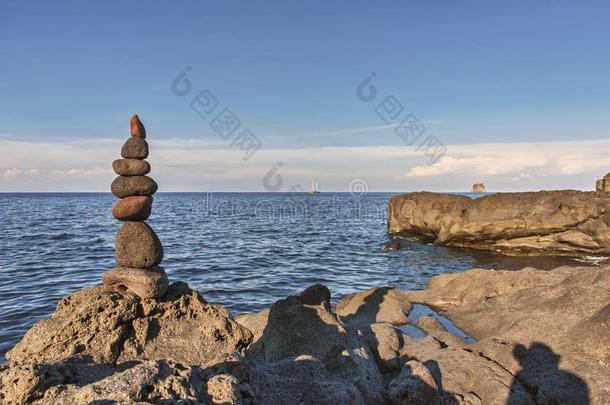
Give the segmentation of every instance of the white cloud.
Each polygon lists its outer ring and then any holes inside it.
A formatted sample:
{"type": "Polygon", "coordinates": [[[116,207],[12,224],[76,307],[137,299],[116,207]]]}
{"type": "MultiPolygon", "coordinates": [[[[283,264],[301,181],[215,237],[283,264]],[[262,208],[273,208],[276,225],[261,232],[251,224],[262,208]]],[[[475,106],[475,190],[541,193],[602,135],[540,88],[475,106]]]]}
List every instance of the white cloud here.
{"type": "Polygon", "coordinates": [[[600,175],[607,170],[610,164],[610,140],[597,140],[533,143],[472,144],[468,145],[453,145],[447,147],[448,153],[433,165],[418,165],[409,169],[406,173],[405,177],[430,177],[448,175],[475,175],[479,177],[510,175],[523,179],[535,175],[549,174],[554,175],[572,176],[587,173],[596,173],[600,175]]]}
{"type": "MultiPolygon", "coordinates": [[[[538,189],[542,187],[586,188],[610,169],[610,140],[594,140],[536,143],[502,143],[447,145],[447,154],[434,165],[427,165],[425,155],[414,147],[400,146],[293,148],[274,149],[263,147],[248,161],[242,160],[242,152],[228,143],[212,142],[201,139],[166,139],[150,139],[152,176],[159,183],[161,191],[239,190],[248,191],[264,191],[261,180],[278,162],[282,162],[281,173],[284,178],[285,191],[298,184],[306,188],[313,178],[319,180],[323,189],[343,190],[353,178],[367,179],[372,191],[425,189],[441,191],[464,190],[477,180],[496,185],[493,189],[538,189]]],[[[123,139],[65,140],[54,142],[13,140],[0,138],[0,169],[4,182],[0,181],[0,191],[95,191],[108,190],[114,176],[111,167],[112,161],[118,158],[123,139]]]]}

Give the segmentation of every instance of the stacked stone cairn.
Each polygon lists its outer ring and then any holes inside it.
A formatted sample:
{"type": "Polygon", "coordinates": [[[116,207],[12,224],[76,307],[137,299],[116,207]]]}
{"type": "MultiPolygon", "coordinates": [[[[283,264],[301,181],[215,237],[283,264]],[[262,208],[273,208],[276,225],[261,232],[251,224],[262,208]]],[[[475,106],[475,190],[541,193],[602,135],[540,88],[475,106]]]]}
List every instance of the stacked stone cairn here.
{"type": "Polygon", "coordinates": [[[102,279],[106,290],[123,294],[135,295],[144,298],[157,298],[162,296],[168,288],[168,280],[164,269],[159,266],[163,257],[163,249],[159,239],[151,227],[145,221],[150,217],[153,200],[152,195],[157,191],[158,185],[152,178],[146,176],[150,171],[150,164],[145,160],[149,154],[149,148],[146,139],[146,131],[138,116],[134,115],[131,119],[131,136],[122,147],[121,153],[122,159],[113,161],[113,168],[118,176],[111,185],[112,194],[121,199],[112,207],[112,213],[115,218],[124,222],[116,235],[115,244],[115,256],[117,267],[104,274],[102,279]]]}

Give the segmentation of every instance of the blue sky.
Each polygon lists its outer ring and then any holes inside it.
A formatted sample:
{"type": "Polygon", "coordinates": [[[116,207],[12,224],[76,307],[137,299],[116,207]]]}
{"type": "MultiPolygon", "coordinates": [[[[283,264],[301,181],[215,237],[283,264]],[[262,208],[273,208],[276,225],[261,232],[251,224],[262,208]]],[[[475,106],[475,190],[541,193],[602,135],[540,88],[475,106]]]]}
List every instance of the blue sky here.
{"type": "Polygon", "coordinates": [[[462,190],[483,179],[493,191],[550,188],[591,188],[596,178],[609,171],[610,113],[610,5],[606,2],[451,2],[447,1],[337,2],[151,2],[1,2],[0,6],[0,191],[106,191],[113,175],[109,167],[127,134],[130,114],[138,112],[148,129],[153,173],[163,191],[265,191],[262,178],[280,161],[285,190],[294,186],[307,187],[312,178],[318,179],[323,190],[345,191],[353,179],[366,179],[371,191],[462,190]],[[229,108],[263,145],[246,161],[231,139],[222,139],[210,127],[211,116],[203,120],[188,104],[203,89],[209,89],[223,108],[229,108]],[[376,105],[391,94],[403,105],[405,114],[413,114],[447,149],[434,164],[414,145],[406,145],[375,112],[376,105]],[[369,104],[356,98],[356,86],[373,71],[379,96],[369,104]],[[171,91],[172,80],[188,66],[192,92],[181,98],[171,91]]]}

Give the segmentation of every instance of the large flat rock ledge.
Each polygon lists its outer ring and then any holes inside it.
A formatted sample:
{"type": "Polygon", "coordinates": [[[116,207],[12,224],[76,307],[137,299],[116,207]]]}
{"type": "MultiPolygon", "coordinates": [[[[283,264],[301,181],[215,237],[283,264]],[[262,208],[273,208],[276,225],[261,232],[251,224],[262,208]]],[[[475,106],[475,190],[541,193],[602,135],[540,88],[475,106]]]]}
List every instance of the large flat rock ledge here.
{"type": "Polygon", "coordinates": [[[494,251],[512,255],[610,255],[610,194],[564,190],[514,193],[499,193],[475,199],[460,195],[417,192],[395,196],[389,201],[388,222],[389,235],[416,236],[440,245],[471,248],[494,251]]]}

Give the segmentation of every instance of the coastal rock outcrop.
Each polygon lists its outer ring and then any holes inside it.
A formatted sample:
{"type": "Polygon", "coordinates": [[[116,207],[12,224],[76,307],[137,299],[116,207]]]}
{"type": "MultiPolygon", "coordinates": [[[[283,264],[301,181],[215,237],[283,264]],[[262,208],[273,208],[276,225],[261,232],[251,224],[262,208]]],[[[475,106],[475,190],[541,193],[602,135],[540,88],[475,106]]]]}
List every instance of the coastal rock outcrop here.
{"type": "Polygon", "coordinates": [[[486,186],[481,182],[473,184],[471,192],[474,193],[485,193],[486,191],[486,186]]]}
{"type": "Polygon", "coordinates": [[[113,217],[124,222],[115,237],[115,258],[118,266],[105,274],[101,279],[108,290],[116,293],[137,295],[143,298],[161,297],[168,288],[168,280],[164,269],[158,266],[163,258],[162,244],[152,228],[144,222],[151,214],[153,200],[152,196],[157,190],[157,183],[146,175],[150,170],[150,165],[144,160],[148,155],[149,151],[144,127],[136,114],[130,120],[131,137],[126,141],[121,151],[122,159],[113,161],[113,168],[119,176],[113,182],[111,186],[112,193],[121,199],[112,208],[113,217]]]}
{"type": "Polygon", "coordinates": [[[515,193],[499,193],[475,199],[459,195],[419,192],[395,196],[389,201],[388,232],[392,235],[417,236],[441,245],[489,250],[516,255],[559,254],[591,254],[610,255],[610,195],[597,193],[567,190],[515,193]]]}
{"type": "Polygon", "coordinates": [[[610,173],[607,173],[602,179],[598,179],[596,182],[595,187],[596,192],[610,193],[610,173]]]}
{"type": "Polygon", "coordinates": [[[173,283],[163,298],[151,299],[108,292],[100,287],[87,288],[62,299],[52,317],[36,324],[7,356],[10,363],[0,368],[0,402],[8,404],[113,403],[312,404],[556,404],[610,404],[610,334],[610,267],[562,267],[548,271],[529,268],[517,271],[494,271],[478,269],[434,277],[426,290],[409,292],[388,288],[372,289],[350,295],[338,302],[336,315],[330,304],[330,290],[317,284],[296,295],[278,301],[267,311],[233,318],[222,307],[210,304],[183,283],[173,283]]]}

